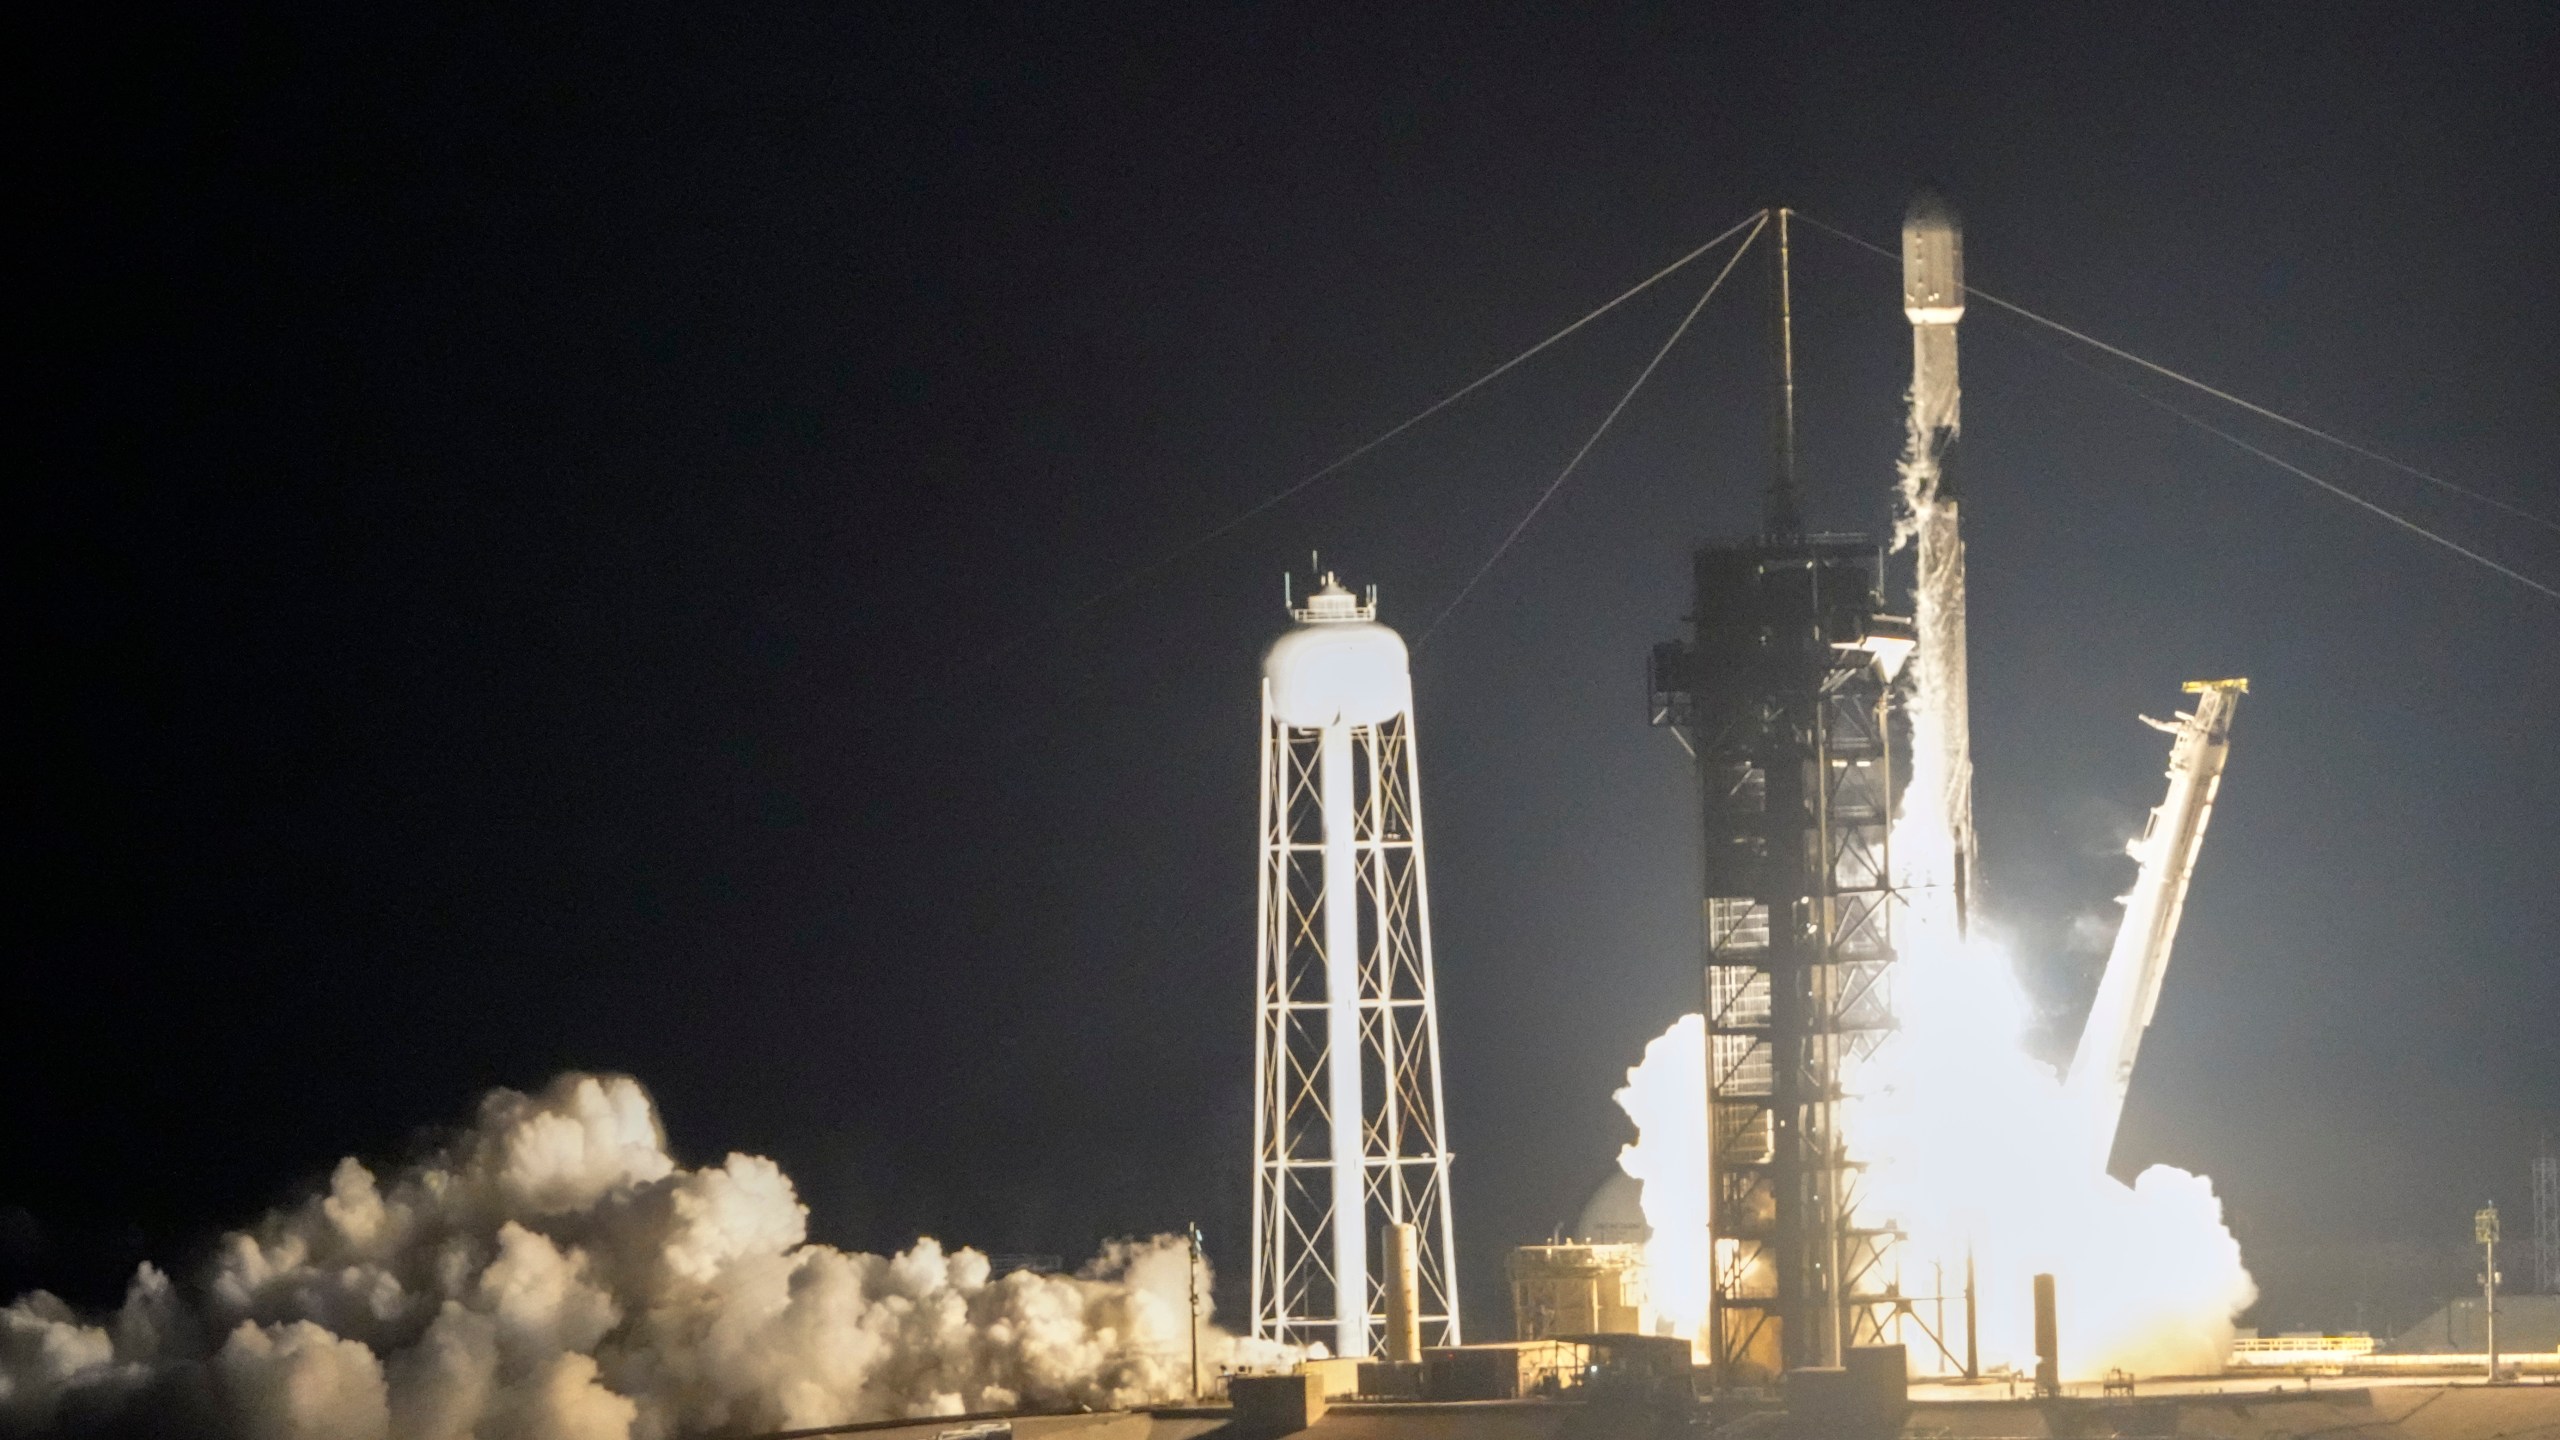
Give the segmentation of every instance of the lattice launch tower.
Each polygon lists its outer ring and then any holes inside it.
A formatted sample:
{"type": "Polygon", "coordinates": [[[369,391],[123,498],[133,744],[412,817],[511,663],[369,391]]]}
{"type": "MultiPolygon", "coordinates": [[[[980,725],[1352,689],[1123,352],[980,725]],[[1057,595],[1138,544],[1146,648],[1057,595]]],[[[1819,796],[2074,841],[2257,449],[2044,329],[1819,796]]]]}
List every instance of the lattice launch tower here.
{"type": "Polygon", "coordinates": [[[1704,1351],[1723,1381],[1841,1363],[1847,1348],[1882,1340],[1902,1302],[1889,1285],[1892,1234],[1860,1223],[1858,1176],[1838,1126],[1844,1067],[1872,1053],[1891,1029],[1896,871],[1889,849],[1896,791],[1891,702],[1894,680],[1913,647],[1911,621],[1883,613],[1880,550],[1862,536],[1806,533],[1798,498],[1787,212],[1774,212],[1775,463],[1759,538],[1696,552],[1691,638],[1655,647],[1650,672],[1654,723],[1675,728],[1696,759],[1703,790],[1708,1131],[1712,1275],[1704,1351]]]}

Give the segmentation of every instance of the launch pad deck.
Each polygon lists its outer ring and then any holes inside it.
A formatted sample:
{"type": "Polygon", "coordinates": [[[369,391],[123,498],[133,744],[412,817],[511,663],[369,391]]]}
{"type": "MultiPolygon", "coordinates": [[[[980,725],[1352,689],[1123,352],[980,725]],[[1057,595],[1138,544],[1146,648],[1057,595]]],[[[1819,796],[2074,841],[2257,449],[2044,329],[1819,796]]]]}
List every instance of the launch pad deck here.
{"type": "MultiPolygon", "coordinates": [[[[2136,1397],[2038,1400],[1997,1396],[1939,1397],[1918,1389],[1900,1432],[1905,1440],[2560,1440],[2560,1382],[2448,1383],[2439,1379],[2271,1382],[2268,1376],[2165,1382],[2136,1397]]],[[[1580,1440],[1595,1433],[1596,1408],[1566,1399],[1437,1403],[1348,1403],[1334,1406],[1299,1434],[1311,1440],[1580,1440]]],[[[1275,1436],[1241,1434],[1224,1406],[1204,1406],[1092,1414],[941,1418],[786,1432],[791,1437],[858,1435],[885,1440],[1281,1440],[1275,1436]]],[[[1686,1433],[1702,1440],[1743,1440],[1782,1433],[1776,1411],[1734,1412],[1702,1406],[1686,1433]]]]}

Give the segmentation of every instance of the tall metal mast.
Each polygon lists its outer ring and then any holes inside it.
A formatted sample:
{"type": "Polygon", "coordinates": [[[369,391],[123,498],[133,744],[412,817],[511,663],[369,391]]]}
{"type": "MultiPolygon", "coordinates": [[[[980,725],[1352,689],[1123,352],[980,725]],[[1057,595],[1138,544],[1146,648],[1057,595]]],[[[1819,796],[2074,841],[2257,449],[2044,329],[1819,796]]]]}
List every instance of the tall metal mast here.
{"type": "Polygon", "coordinates": [[[2560,1153],[2553,1152],[2551,1137],[2546,1133],[2543,1152],[2532,1164],[2534,1222],[2535,1274],[2539,1288],[2546,1294],[2560,1295],[2560,1153]]]}
{"type": "Polygon", "coordinates": [[[1797,467],[1789,225],[1790,210],[1781,206],[1775,210],[1775,243],[1771,252],[1772,342],[1776,391],[1773,415],[1773,472],[1764,503],[1764,535],[1773,542],[1798,540],[1803,536],[1797,467]]]}
{"type": "Polygon", "coordinates": [[[1460,1332],[1420,797],[1406,646],[1393,630],[1375,623],[1375,599],[1361,600],[1327,574],[1264,659],[1252,1303],[1254,1336],[1355,1356],[1376,1353],[1387,1306],[1370,1259],[1371,1238],[1391,1225],[1413,1226],[1418,1326],[1427,1345],[1457,1345],[1460,1332]]]}

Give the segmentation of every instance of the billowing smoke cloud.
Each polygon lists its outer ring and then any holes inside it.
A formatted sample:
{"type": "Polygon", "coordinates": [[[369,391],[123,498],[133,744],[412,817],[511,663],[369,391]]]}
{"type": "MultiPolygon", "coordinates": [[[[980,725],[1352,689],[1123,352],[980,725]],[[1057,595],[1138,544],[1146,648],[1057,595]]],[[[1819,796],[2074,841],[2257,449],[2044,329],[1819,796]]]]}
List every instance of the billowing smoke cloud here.
{"type": "Polygon", "coordinates": [[[2111,1178],[2085,1138],[2088,1119],[2065,1105],[2063,1077],[2030,1054],[2031,1007],[2008,953],[1959,913],[1955,886],[1972,834],[1970,759],[1964,671],[1965,568],[1953,503],[1942,493],[1931,429],[1934,398],[1914,390],[1902,473],[1900,538],[1916,542],[1913,614],[1920,645],[1902,681],[1914,760],[1889,839],[1898,897],[1892,989],[1897,1027],[1863,1063],[1844,1063],[1840,1127],[1848,1154],[1862,1166],[1859,1220],[1900,1230],[1898,1283],[1903,1294],[1959,1294],[1968,1266],[1976,1276],[1980,1352],[1985,1363],[2033,1363],[2032,1275],[2055,1274],[2065,1374],[2087,1377],[2118,1367],[2145,1373],[2215,1371],[2227,1356],[2234,1318],[2256,1295],[2209,1181],[2173,1167],[2152,1166],[2130,1188],[2111,1178]]]}
{"type": "Polygon", "coordinates": [[[1628,1084],[1612,1097],[1637,1128],[1638,1138],[1621,1149],[1620,1167],[1640,1183],[1640,1206],[1650,1233],[1645,1243],[1646,1291],[1657,1323],[1669,1325],[1673,1334],[1697,1340],[1709,1310],[1711,1252],[1704,1018],[1686,1015],[1648,1045],[1640,1064],[1628,1072],[1628,1084]]]}
{"type": "MultiPolygon", "coordinates": [[[[458,1139],[385,1179],[351,1157],[339,1163],[325,1192],[224,1238],[202,1287],[191,1295],[145,1264],[114,1315],[91,1320],[41,1291],[0,1309],[0,1434],[115,1433],[234,1436],[250,1440],[654,1440],[1007,1408],[1119,1407],[1179,1398],[1190,1391],[1190,1257],[1179,1237],[1114,1243],[1075,1277],[1019,1272],[994,1280],[985,1255],[925,1239],[890,1257],[806,1243],[806,1209],[773,1161],[739,1153],[697,1170],[675,1164],[648,1096],[631,1078],[570,1074],[537,1095],[494,1091],[458,1139]]],[[[1204,1368],[1276,1357],[1242,1354],[1246,1343],[1205,1325],[1199,1337],[1204,1368]]]]}
{"type": "MultiPolygon", "coordinates": [[[[2086,1380],[2118,1366],[2143,1374],[2214,1372],[2229,1352],[2233,1319],[2256,1295],[2209,1181],[2170,1166],[2151,1166],[2128,1188],[2056,1140],[2074,1120],[2055,1070],[2027,1054],[2021,1041],[2025,1004],[2003,955],[1979,941],[1955,951],[1905,956],[1898,992],[1901,1028],[1892,1051],[1858,1073],[1841,1121],[1864,1168],[1865,1216],[1887,1216],[1907,1237],[1898,1249],[1902,1293],[1949,1296],[1948,1312],[1958,1313],[1967,1260],[1975,1266],[1982,1363],[2028,1370],[2034,1362],[2030,1277],[2055,1273],[2065,1375],[2086,1380]]],[[[1703,1020],[1692,1013],[1651,1043],[1616,1098],[1640,1133],[1621,1153],[1621,1167],[1643,1182],[1648,1290],[1658,1319],[1694,1340],[1706,1317],[1709,1245],[1703,1020]]],[[[1914,1336],[1913,1365],[1935,1371],[1939,1360],[1914,1336]]]]}
{"type": "Polygon", "coordinates": [[[2256,1294],[2209,1180],[2172,1167],[2154,1165],[2127,1187],[2073,1140],[2087,1120],[2065,1101],[2061,1075],[2027,1051],[2030,1008],[2008,954],[1977,931],[1973,936],[1908,946],[1895,969],[1898,1030],[1871,1062],[1848,1077],[1841,1122],[1853,1155],[1865,1164],[1863,1215],[1889,1219],[1906,1234],[1899,1254],[1905,1293],[1959,1294],[1968,1259],[1975,1267],[1982,1361],[2025,1368],[2033,1364],[2032,1275],[2055,1274],[2065,1374],[2090,1379],[2116,1367],[2148,1374],[2214,1372],[2228,1355],[2234,1317],[2256,1294]]]}

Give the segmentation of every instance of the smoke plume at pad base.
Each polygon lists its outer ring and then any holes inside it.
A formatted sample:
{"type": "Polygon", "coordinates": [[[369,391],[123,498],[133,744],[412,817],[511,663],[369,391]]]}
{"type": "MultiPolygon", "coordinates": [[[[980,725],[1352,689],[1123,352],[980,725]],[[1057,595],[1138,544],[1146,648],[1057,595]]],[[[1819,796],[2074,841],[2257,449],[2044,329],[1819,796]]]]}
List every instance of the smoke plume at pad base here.
{"type": "MultiPolygon", "coordinates": [[[[325,1191],[224,1237],[203,1282],[187,1294],[146,1264],[113,1316],[83,1317],[42,1291],[0,1307],[0,1435],[220,1436],[256,1440],[658,1440],[1002,1408],[1112,1408],[1177,1398],[1190,1391],[1191,1256],[1180,1236],[1115,1242],[1077,1275],[990,1275],[986,1256],[927,1238],[891,1257],[807,1243],[805,1206],[772,1160],[741,1154],[692,1170],[675,1163],[648,1095],[631,1077],[566,1074],[535,1095],[495,1090],[455,1140],[383,1177],[353,1158],[339,1162],[325,1191]]],[[[1267,1357],[1213,1326],[1199,1335],[1204,1368],[1267,1357]]]]}

